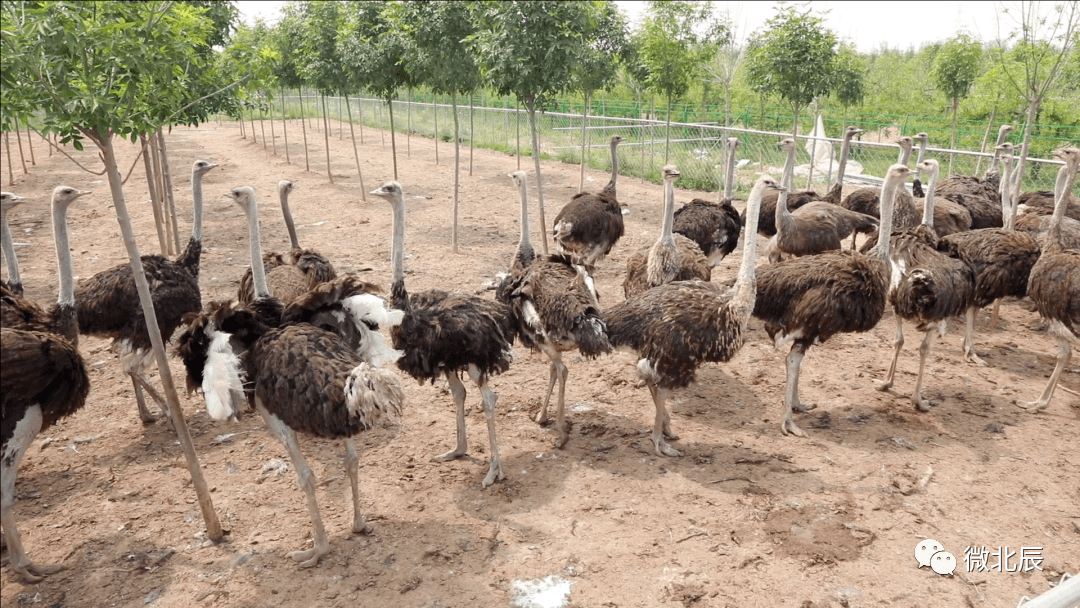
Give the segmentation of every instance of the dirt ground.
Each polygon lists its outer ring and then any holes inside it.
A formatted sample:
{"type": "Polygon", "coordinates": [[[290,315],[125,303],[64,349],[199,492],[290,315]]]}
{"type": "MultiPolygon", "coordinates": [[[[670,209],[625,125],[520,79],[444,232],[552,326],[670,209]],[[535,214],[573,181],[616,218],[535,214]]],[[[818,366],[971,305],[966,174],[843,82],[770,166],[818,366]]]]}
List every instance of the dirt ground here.
{"type": "MultiPolygon", "coordinates": [[[[873,389],[890,364],[894,327],[891,311],[871,333],[841,335],[810,351],[803,364],[802,400],[820,407],[795,417],[810,439],[783,437],[779,431],[786,351],[776,351],[755,319],[746,345],[730,364],[703,366],[696,385],[674,394],[670,408],[682,458],[659,458],[651,452],[652,403],[627,352],[588,361],[570,355],[567,401],[573,426],[566,449],[552,449],[555,432],[532,422],[547,382],[547,359],[518,347],[512,370],[495,378],[499,440],[508,480],[481,489],[490,449],[477,391],[469,390],[470,457],[441,465],[428,460],[454,442],[453,404],[446,386],[406,382],[407,412],[398,435],[360,436],[363,507],[376,531],[368,537],[349,534],[351,508],[341,443],[302,437],[301,445],[320,481],[318,499],[331,541],[331,553],[313,570],[300,570],[284,554],[310,544],[311,522],[287,452],[252,414],[235,424],[212,421],[198,395],[180,396],[218,513],[229,534],[221,544],[209,544],[179,444],[167,424],[141,425],[130,385],[105,341],[84,337],[79,345],[91,370],[92,389],[85,409],[43,433],[25,458],[17,483],[16,517],[32,559],[67,567],[39,584],[25,585],[5,567],[1,575],[3,607],[210,606],[525,606],[1002,607],[1044,592],[1066,572],[1080,571],[1080,400],[1080,374],[1074,358],[1048,411],[1031,416],[1013,402],[1038,396],[1053,366],[1056,348],[1027,302],[1002,305],[1003,328],[992,332],[982,311],[977,338],[988,368],[963,362],[959,321],[933,346],[927,392],[933,411],[918,414],[908,400],[917,369],[919,336],[910,323],[893,393],[873,389]],[[1021,547],[1041,547],[1041,572],[967,571],[963,556],[967,547],[1016,552],[1007,565],[1017,567],[1021,547]],[[953,577],[919,568],[912,551],[927,537],[938,541],[960,561],[953,577]],[[552,587],[545,593],[524,593],[539,578],[552,587]]],[[[229,123],[174,129],[168,139],[184,242],[190,219],[189,166],[200,157],[221,164],[205,177],[206,218],[202,281],[203,301],[231,297],[248,262],[243,212],[221,195],[234,186],[252,185],[260,195],[264,250],[283,250],[288,244],[274,185],[285,177],[298,184],[291,200],[301,242],[326,254],[341,271],[360,271],[389,288],[391,208],[379,199],[362,200],[351,145],[334,130],[330,142],[335,185],[328,184],[323,136],[308,130],[312,172],[305,171],[298,121],[289,125],[292,163],[286,163],[279,122],[276,156],[229,123]]],[[[474,175],[461,177],[461,255],[450,251],[453,186],[452,147],[441,142],[436,165],[433,141],[413,136],[409,158],[400,138],[399,176],[408,196],[407,283],[412,291],[437,288],[494,296],[482,284],[507,267],[518,240],[518,197],[507,174],[518,167],[514,156],[476,149],[474,175]]],[[[38,165],[3,188],[31,199],[10,218],[29,296],[46,303],[56,297],[55,260],[46,199],[59,183],[95,191],[70,209],[71,237],[77,276],[86,277],[126,260],[105,178],[88,174],[35,140],[38,165]]],[[[629,207],[626,235],[596,273],[602,306],[618,303],[627,255],[657,237],[662,187],[624,177],[618,192],[629,207]]],[[[157,244],[140,161],[125,189],[141,249],[150,254],[157,244]]],[[[359,154],[368,191],[393,176],[388,137],[368,128],[359,154]]],[[[578,166],[544,162],[547,224],[578,187],[578,166]]],[[[734,277],[742,248],[718,267],[714,282],[734,277]]],[[[539,222],[531,157],[520,161],[530,174],[534,232],[539,222]]],[[[118,141],[123,172],[132,165],[135,147],[118,141]]],[[[603,172],[587,171],[587,189],[607,183],[603,172]]],[[[91,148],[74,156],[88,166],[100,167],[91,148]]],[[[710,194],[679,190],[678,203],[710,194]]],[[[171,373],[183,387],[182,366],[174,358],[171,373]]]]}

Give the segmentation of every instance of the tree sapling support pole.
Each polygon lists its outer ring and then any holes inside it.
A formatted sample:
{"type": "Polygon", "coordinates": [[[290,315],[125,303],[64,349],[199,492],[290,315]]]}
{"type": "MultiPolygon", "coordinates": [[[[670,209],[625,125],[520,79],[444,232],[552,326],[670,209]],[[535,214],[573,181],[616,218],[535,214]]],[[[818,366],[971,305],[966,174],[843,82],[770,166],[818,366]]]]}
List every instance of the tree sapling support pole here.
{"type": "Polygon", "coordinates": [[[356,163],[357,170],[360,183],[361,197],[364,202],[367,202],[366,195],[367,192],[363,182],[361,168],[359,160],[354,127],[351,112],[351,103],[347,95],[345,95],[346,108],[348,113],[352,145],[354,152],[354,156],[356,163]]]}

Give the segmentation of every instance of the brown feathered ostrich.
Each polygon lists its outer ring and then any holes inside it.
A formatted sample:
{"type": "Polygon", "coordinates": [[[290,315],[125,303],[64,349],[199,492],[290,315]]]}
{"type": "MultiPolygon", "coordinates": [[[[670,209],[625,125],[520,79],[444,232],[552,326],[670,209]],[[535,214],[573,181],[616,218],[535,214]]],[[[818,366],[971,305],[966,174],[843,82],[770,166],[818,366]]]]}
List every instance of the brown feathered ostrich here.
{"type": "MultiPolygon", "coordinates": [[[[1018,213],[1024,215],[1051,216],[1055,208],[1055,193],[1051,191],[1032,191],[1022,193],[1018,200],[1018,213]]],[[[1068,193],[1064,218],[1080,221],[1080,205],[1074,193],[1068,193]]]]}
{"type": "Polygon", "coordinates": [[[24,292],[18,263],[14,248],[14,242],[8,221],[8,212],[22,202],[24,198],[9,192],[1,192],[0,197],[0,239],[2,239],[2,249],[8,271],[8,278],[0,282],[0,286],[15,295],[21,296],[24,292]]]}
{"type": "MultiPolygon", "coordinates": [[[[776,234],[767,246],[770,261],[777,262],[781,253],[797,256],[810,255],[841,248],[841,240],[852,232],[871,232],[877,229],[878,222],[868,215],[857,213],[836,205],[820,201],[811,202],[792,213],[787,204],[789,193],[780,192],[775,212],[776,234]]],[[[796,147],[795,138],[785,138],[778,145],[788,153],[784,174],[793,176],[796,147]]]]}
{"type": "Polygon", "coordinates": [[[631,349],[640,357],[637,367],[653,398],[655,410],[652,438],[655,453],[660,456],[681,456],[667,441],[679,439],[672,431],[666,403],[670,390],[687,387],[694,380],[698,367],[705,362],[726,362],[734,356],[744,343],[747,324],[756,299],[755,276],[758,208],[766,188],[778,186],[769,176],[761,176],[755,184],[748,200],[747,238],[744,242],[742,263],[733,291],[724,294],[715,284],[696,280],[671,282],[648,290],[605,311],[604,316],[612,346],[631,349]]]}
{"type": "Polygon", "coordinates": [[[922,223],[918,228],[892,231],[890,250],[891,276],[889,299],[895,312],[896,332],[894,356],[885,380],[877,384],[878,391],[892,388],[899,354],[904,343],[903,320],[915,321],[917,330],[926,332],[919,349],[920,355],[919,370],[911,400],[918,411],[929,411],[929,402],[921,397],[926,364],[935,333],[945,334],[947,319],[973,309],[972,304],[975,286],[975,274],[970,264],[960,256],[946,254],[937,250],[937,237],[934,232],[933,191],[938,171],[937,160],[927,160],[919,167],[930,177],[929,192],[925,199],[922,223]]]}
{"type": "Polygon", "coordinates": [[[2,445],[0,449],[0,520],[8,550],[10,568],[28,582],[35,582],[62,569],[61,565],[36,564],[29,559],[16,524],[14,511],[15,483],[21,459],[39,432],[82,408],[89,392],[89,378],[85,363],[77,349],[78,331],[75,307],[73,269],[67,234],[67,206],[88,192],[59,185],[53,192],[52,215],[59,276],[59,295],[49,328],[21,329],[5,326],[0,331],[0,408],[2,412],[2,445]]]}
{"type": "MultiPolygon", "coordinates": [[[[758,294],[753,315],[765,321],[765,329],[778,348],[789,341],[793,343],[787,358],[787,375],[784,414],[781,429],[784,434],[806,435],[792,420],[792,411],[804,411],[798,396],[798,382],[801,360],[811,345],[823,342],[837,333],[864,332],[874,328],[883,315],[888,294],[890,274],[889,263],[890,239],[882,239],[868,255],[847,251],[831,251],[818,255],[790,259],[761,268],[758,278],[758,294]]],[[[883,213],[879,231],[884,234],[892,234],[892,210],[898,191],[911,171],[905,165],[895,164],[888,170],[883,187],[883,213]]]]}
{"type": "Polygon", "coordinates": [[[998,160],[1004,148],[1001,147],[1007,134],[1014,129],[1009,125],[1001,125],[993,157],[983,177],[968,175],[952,175],[941,180],[935,193],[947,200],[960,204],[969,210],[972,219],[971,229],[1004,227],[1004,218],[1001,208],[1001,189],[1003,181],[997,167],[998,160]]]}
{"type": "MultiPolygon", "coordinates": [[[[314,250],[302,248],[299,243],[294,221],[288,203],[288,197],[295,187],[290,180],[281,180],[278,184],[279,200],[292,247],[288,253],[269,252],[263,255],[263,264],[271,293],[285,305],[289,304],[319,284],[333,280],[337,275],[334,266],[323,256],[314,250]]],[[[254,301],[254,292],[252,282],[252,271],[250,267],[241,278],[237,299],[244,304],[254,301]]]]}
{"type": "Polygon", "coordinates": [[[722,260],[736,248],[742,227],[740,215],[727,198],[719,203],[696,198],[674,211],[673,232],[681,235],[693,241],[705,256],[710,268],[716,267],[722,260]]]}
{"type": "MultiPolygon", "coordinates": [[[[387,347],[377,331],[379,325],[399,322],[402,313],[385,310],[383,299],[360,292],[343,298],[331,288],[335,285],[344,286],[355,280],[347,277],[317,287],[324,300],[337,298],[357,335],[354,345],[333,331],[293,319],[312,303],[295,302],[286,308],[279,327],[266,326],[251,309],[218,302],[193,320],[180,341],[189,383],[203,387],[209,414],[216,419],[235,418],[246,381],[249,401],[264,419],[272,435],[284,444],[296,469],[313,524],[313,548],[287,554],[303,568],[314,567],[330,548],[315,496],[316,481],[298,445],[297,432],[324,438],[345,440],[345,466],[351,485],[353,504],[353,533],[372,533],[360,509],[357,451],[354,436],[400,417],[405,398],[398,376],[377,366],[401,355],[387,347]]],[[[255,192],[249,185],[232,189],[228,195],[244,209],[248,222],[255,302],[273,301],[261,261],[255,192]]],[[[304,297],[313,298],[314,291],[304,297]]]]}
{"type": "Polygon", "coordinates": [[[1064,250],[1058,238],[1058,229],[1068,197],[1072,190],[1080,163],[1080,148],[1065,148],[1055,152],[1054,157],[1066,163],[1059,171],[1055,190],[1057,201],[1050,230],[1045,239],[1042,254],[1030,273],[1028,293],[1040,314],[1049,324],[1049,332],[1058,343],[1058,354],[1055,368],[1041,396],[1033,402],[1017,402],[1018,406],[1032,412],[1042,411],[1048,407],[1061,374],[1071,357],[1072,349],[1070,342],[1080,343],[1080,250],[1064,250]]]}
{"type": "MultiPolygon", "coordinates": [[[[118,353],[124,373],[129,375],[133,383],[140,418],[144,424],[155,421],[146,406],[143,389],[159,404],[167,419],[169,415],[168,404],[149,383],[145,376],[153,354],[151,343],[130,264],[123,264],[101,272],[79,283],[75,292],[80,334],[111,338],[113,350],[118,353]]],[[[215,164],[205,160],[196,160],[192,170],[192,186],[194,213],[191,236],[185,249],[175,261],[159,255],[145,255],[141,257],[163,341],[168,341],[186,314],[198,312],[201,308],[199,285],[199,267],[202,248],[203,201],[202,196],[202,178],[215,164]]]]}
{"type": "Polygon", "coordinates": [[[849,158],[851,142],[854,136],[864,133],[865,131],[855,126],[851,125],[846,128],[842,137],[841,150],[838,164],[836,180],[823,199],[826,202],[838,205],[842,202],[842,195],[843,183],[846,171],[846,166],[849,158]]]}
{"type": "Polygon", "coordinates": [[[583,266],[575,264],[566,254],[535,257],[529,238],[526,173],[519,171],[510,175],[518,189],[521,208],[521,235],[518,248],[512,261],[508,280],[498,292],[499,298],[510,306],[519,341],[531,349],[545,354],[549,360],[549,383],[541,409],[535,421],[544,425],[548,419],[547,411],[556,380],[559,385],[556,425],[559,435],[556,446],[562,448],[568,440],[568,429],[565,420],[565,386],[569,370],[562,360],[562,353],[577,350],[588,359],[612,351],[592,280],[583,266]]]}
{"type": "MultiPolygon", "coordinates": [[[[844,198],[840,205],[846,209],[868,215],[880,219],[880,196],[883,189],[867,187],[857,189],[844,198]]],[[[903,187],[898,192],[899,197],[893,209],[893,228],[912,228],[919,225],[921,218],[919,209],[915,207],[911,194],[903,187]]],[[[913,141],[911,137],[905,136],[895,140],[900,148],[899,157],[897,163],[907,166],[909,162],[912,149],[913,141]]],[[[863,244],[862,251],[868,251],[873,244],[863,244]]]]}
{"type": "Polygon", "coordinates": [[[406,290],[404,280],[405,201],[401,184],[391,181],[371,193],[390,202],[393,211],[392,263],[394,280],[391,293],[391,306],[406,313],[401,323],[392,329],[393,346],[404,353],[397,366],[421,383],[445,376],[457,407],[457,443],[456,448],[432,459],[437,462],[447,461],[466,455],[467,447],[464,408],[466,391],[458,375],[466,371],[481,392],[488,427],[491,455],[489,470],[482,483],[485,488],[504,476],[496,438],[495,407],[497,396],[487,384],[490,376],[507,370],[511,364],[514,329],[510,309],[506,304],[469,295],[455,294],[439,290],[410,294],[406,290]]]}
{"type": "Polygon", "coordinates": [[[711,277],[711,267],[703,252],[693,240],[673,232],[674,216],[674,181],[681,175],[673,164],[663,167],[662,176],[664,183],[664,202],[661,228],[658,240],[650,247],[640,249],[627,258],[627,269],[623,284],[625,298],[629,298],[656,286],[675,281],[696,279],[708,282],[711,277]]]}
{"type": "MultiPolygon", "coordinates": [[[[999,300],[1005,296],[1022,297],[1026,295],[1029,275],[1040,254],[1040,247],[1037,239],[1031,234],[1006,228],[985,228],[948,235],[942,238],[939,248],[959,255],[972,264],[976,274],[976,285],[973,306],[967,311],[965,334],[963,345],[966,360],[980,366],[986,365],[977,353],[974,344],[974,323],[977,309],[994,303],[990,325],[997,326],[999,300]]],[[[1011,226],[1014,210],[1011,204],[1012,193],[1004,188],[1002,194],[1003,207],[1008,207],[1012,210],[1005,214],[1005,221],[1011,226]]],[[[1011,153],[1006,156],[1002,182],[1007,183],[1011,176],[1011,153]]],[[[1012,145],[1007,143],[998,147],[1011,149],[1012,145]]]]}
{"type": "Polygon", "coordinates": [[[612,166],[610,181],[600,193],[581,192],[575,195],[560,211],[553,223],[553,238],[559,253],[567,253],[577,262],[592,270],[598,262],[608,255],[615,244],[623,235],[625,230],[621,206],[616,197],[616,185],[618,174],[617,146],[624,140],[619,136],[613,136],[610,143],[612,166]]]}

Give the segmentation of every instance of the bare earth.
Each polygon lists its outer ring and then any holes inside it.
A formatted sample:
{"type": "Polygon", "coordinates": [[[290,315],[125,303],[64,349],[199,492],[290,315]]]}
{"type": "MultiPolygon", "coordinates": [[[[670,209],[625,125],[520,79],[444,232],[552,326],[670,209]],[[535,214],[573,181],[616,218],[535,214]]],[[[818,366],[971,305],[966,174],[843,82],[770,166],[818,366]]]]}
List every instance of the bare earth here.
{"type": "MultiPolygon", "coordinates": [[[[469,390],[470,457],[441,465],[428,460],[454,443],[453,404],[444,382],[422,386],[407,381],[407,411],[400,434],[361,437],[361,489],[373,536],[351,535],[349,490],[341,443],[305,438],[300,442],[320,482],[318,498],[331,540],[331,554],[314,570],[300,570],[284,554],[310,544],[311,521],[286,452],[253,414],[232,425],[209,420],[199,395],[181,397],[218,513],[229,534],[221,545],[208,543],[176,435],[163,422],[144,427],[138,420],[131,386],[104,341],[85,337],[80,346],[91,368],[92,389],[86,409],[40,435],[19,472],[15,510],[30,557],[67,566],[38,585],[25,585],[5,567],[1,597],[3,607],[376,606],[454,607],[527,605],[514,582],[556,576],[570,583],[571,606],[1000,607],[1046,591],[1063,573],[1080,570],[1080,405],[1077,361],[1067,369],[1049,411],[1031,416],[1013,402],[1038,396],[1053,366],[1056,348],[1025,301],[1002,306],[1003,328],[992,332],[981,312],[978,339],[989,367],[963,363],[959,321],[933,347],[927,393],[935,407],[918,414],[907,398],[917,372],[919,336],[910,324],[894,393],[874,390],[890,361],[894,328],[892,312],[870,333],[842,335],[810,350],[803,367],[802,400],[820,407],[795,417],[810,439],[785,438],[779,431],[786,351],[775,350],[755,319],[748,342],[732,363],[701,368],[696,386],[674,394],[671,405],[682,458],[658,458],[651,451],[652,403],[627,352],[588,362],[569,355],[568,405],[573,426],[566,450],[551,449],[555,433],[533,422],[548,379],[546,359],[518,347],[514,367],[491,383],[499,394],[497,419],[507,481],[481,489],[490,450],[478,392],[469,390]],[[1042,547],[1042,572],[966,572],[964,550],[969,547],[1015,551],[1008,565],[1017,566],[1021,547],[1042,547]],[[918,568],[912,550],[924,537],[939,540],[960,562],[954,577],[918,568]]],[[[322,132],[309,132],[312,172],[305,172],[298,121],[289,124],[292,164],[286,164],[280,123],[276,124],[278,156],[240,135],[236,124],[174,129],[168,138],[184,242],[190,225],[189,166],[200,157],[221,164],[205,177],[206,220],[202,278],[203,302],[231,297],[248,262],[243,212],[221,195],[234,186],[253,185],[260,196],[264,249],[285,249],[287,242],[274,185],[285,177],[298,183],[291,201],[302,243],[323,252],[343,271],[358,271],[389,288],[390,206],[376,198],[363,203],[351,146],[334,127],[330,142],[335,185],[328,184],[322,132]]],[[[399,174],[408,196],[407,283],[414,292],[432,287],[494,296],[481,285],[508,266],[518,238],[518,201],[507,173],[517,169],[516,157],[478,149],[470,178],[465,147],[461,191],[461,255],[450,252],[453,187],[452,148],[441,142],[436,165],[433,140],[412,137],[410,159],[400,138],[399,174]]],[[[46,198],[58,183],[95,191],[70,210],[77,276],[85,277],[126,260],[104,177],[88,175],[35,140],[39,166],[2,187],[32,199],[11,218],[29,296],[47,302],[56,298],[55,263],[46,198]]],[[[618,193],[630,207],[626,235],[597,272],[603,306],[618,303],[627,255],[656,239],[662,187],[624,177],[618,193]]],[[[366,128],[360,158],[368,191],[393,176],[388,135],[366,128]]],[[[143,254],[158,249],[140,161],[125,189],[143,254]]],[[[578,166],[544,162],[547,224],[578,187],[578,166]]],[[[734,277],[741,248],[718,268],[716,282],[734,277]]],[[[135,157],[133,145],[117,142],[125,174],[135,157]]],[[[538,225],[533,160],[527,157],[534,221],[538,225]]],[[[602,187],[608,176],[588,170],[587,189],[602,187]]],[[[93,147],[75,157],[99,168],[93,147]]],[[[182,388],[182,366],[174,359],[171,373],[182,388]]],[[[678,191],[678,202],[712,194],[678,191]]]]}

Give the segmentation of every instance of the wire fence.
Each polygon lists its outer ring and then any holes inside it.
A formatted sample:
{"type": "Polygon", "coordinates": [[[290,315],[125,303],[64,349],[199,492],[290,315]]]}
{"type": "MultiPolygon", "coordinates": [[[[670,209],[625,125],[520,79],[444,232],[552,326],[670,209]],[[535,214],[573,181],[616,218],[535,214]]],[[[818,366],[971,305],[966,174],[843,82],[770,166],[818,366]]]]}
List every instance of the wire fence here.
{"type": "MultiPolygon", "coordinates": [[[[721,190],[727,138],[736,136],[740,143],[736,156],[735,193],[745,196],[758,176],[765,171],[778,177],[787,156],[776,144],[790,132],[730,127],[712,123],[667,122],[655,119],[592,115],[551,111],[537,115],[541,157],[577,164],[582,161],[582,138],[584,132],[584,161],[593,169],[611,170],[609,140],[617,134],[625,141],[618,147],[620,174],[660,183],[660,171],[665,164],[676,164],[681,172],[680,186],[693,189],[721,190]]],[[[460,139],[463,144],[526,156],[533,154],[527,113],[507,99],[486,99],[487,105],[470,107],[465,97],[457,108],[460,139]]],[[[844,183],[879,184],[889,165],[898,161],[899,147],[894,141],[901,129],[892,127],[865,134],[866,141],[853,140],[844,183]]],[[[396,130],[450,142],[454,134],[453,106],[448,103],[394,100],[394,123],[396,130]]],[[[816,143],[800,134],[796,187],[810,187],[822,192],[834,179],[841,140],[837,138],[816,138],[816,143]],[[817,147],[830,148],[833,162],[823,161],[810,168],[811,149],[818,153],[817,147]]],[[[390,129],[390,113],[384,100],[363,98],[328,97],[325,103],[330,120],[348,122],[350,114],[354,123],[383,130],[390,129]]],[[[942,177],[952,174],[983,175],[993,154],[967,150],[953,150],[932,146],[926,149],[926,157],[939,160],[942,177]]],[[[254,113],[254,118],[280,119],[283,110],[289,119],[305,118],[311,120],[323,111],[317,95],[289,96],[263,100],[269,105],[265,114],[254,113]]],[[[1029,158],[1024,173],[1023,190],[1052,190],[1059,162],[1040,158],[1029,158]]],[[[912,153],[911,164],[915,162],[918,150],[912,153]]]]}

